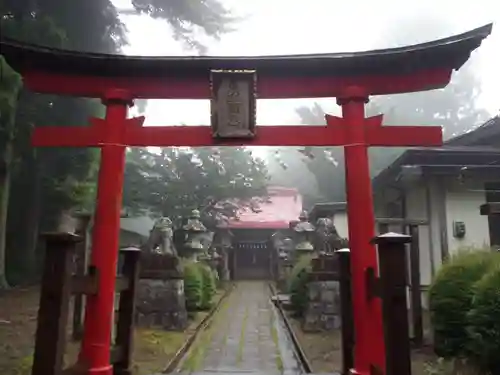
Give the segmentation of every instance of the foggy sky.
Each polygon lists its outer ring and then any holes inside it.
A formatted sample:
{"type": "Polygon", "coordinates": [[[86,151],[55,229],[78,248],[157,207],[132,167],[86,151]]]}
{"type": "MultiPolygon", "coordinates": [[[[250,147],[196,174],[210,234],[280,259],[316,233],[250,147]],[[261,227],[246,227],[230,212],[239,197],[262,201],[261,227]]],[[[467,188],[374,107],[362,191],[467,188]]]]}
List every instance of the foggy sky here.
{"type": "MultiPolygon", "coordinates": [[[[477,0],[473,2],[459,2],[448,0],[424,0],[409,2],[394,0],[336,2],[329,0],[254,0],[250,1],[224,0],[226,4],[238,15],[244,16],[245,20],[237,25],[237,31],[223,36],[221,41],[215,41],[199,36],[209,48],[209,55],[262,55],[342,52],[393,47],[389,40],[382,40],[382,36],[400,25],[403,32],[408,23],[420,22],[422,27],[410,35],[398,35],[410,44],[422,42],[463,32],[490,22],[498,22],[493,33],[473,55],[471,59],[475,72],[482,82],[483,92],[479,104],[495,115],[500,108],[498,89],[500,85],[500,7],[490,0],[477,0]],[[443,21],[443,30],[430,30],[425,23],[431,20],[443,21]]],[[[130,45],[125,48],[124,53],[131,55],[193,55],[194,51],[187,51],[180,43],[173,40],[170,27],[164,20],[153,20],[146,16],[121,16],[129,31],[130,45]]],[[[209,101],[169,100],[150,100],[147,109],[146,125],[209,125],[209,101]]],[[[294,99],[290,100],[260,100],[258,107],[258,123],[271,125],[278,124],[297,124],[300,120],[293,109],[305,104],[310,105],[316,101],[335,112],[334,99],[294,99]]],[[[113,0],[117,6],[123,8],[130,7],[130,0],[113,0]]]]}

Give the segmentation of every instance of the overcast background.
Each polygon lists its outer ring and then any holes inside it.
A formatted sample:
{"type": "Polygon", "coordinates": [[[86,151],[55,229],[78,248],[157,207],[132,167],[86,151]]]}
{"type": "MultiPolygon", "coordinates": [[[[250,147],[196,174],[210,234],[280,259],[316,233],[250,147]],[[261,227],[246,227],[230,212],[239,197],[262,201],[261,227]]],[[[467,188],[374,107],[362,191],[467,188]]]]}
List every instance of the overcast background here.
{"type": "MultiPolygon", "coordinates": [[[[223,36],[221,41],[203,40],[209,46],[209,55],[258,55],[320,53],[354,51],[388,47],[380,37],[388,28],[413,18],[417,19],[429,17],[441,19],[452,28],[430,38],[436,38],[450,36],[490,22],[500,22],[500,4],[492,0],[478,0],[471,2],[460,2],[449,0],[422,0],[413,2],[397,0],[379,0],[375,2],[366,0],[339,1],[325,0],[254,0],[250,1],[234,0],[224,0],[226,4],[238,15],[245,17],[234,32],[223,36]]],[[[151,19],[146,16],[121,15],[129,31],[130,45],[125,48],[125,53],[131,55],[193,55],[192,51],[185,50],[181,44],[173,40],[169,25],[164,21],[151,19]]],[[[500,83],[500,32],[498,24],[492,35],[472,57],[475,69],[483,84],[481,104],[494,114],[500,109],[499,91],[500,83]]],[[[147,109],[146,125],[209,124],[209,102],[196,100],[150,100],[147,109]]],[[[301,100],[263,100],[258,103],[258,124],[295,124],[300,121],[294,110],[297,106],[314,102],[314,98],[301,100]]],[[[423,36],[413,35],[408,43],[424,41],[430,37],[422,23],[423,36]]],[[[113,0],[118,8],[129,8],[130,0],[113,0]]],[[[323,104],[332,99],[323,99],[318,101],[323,104]]]]}

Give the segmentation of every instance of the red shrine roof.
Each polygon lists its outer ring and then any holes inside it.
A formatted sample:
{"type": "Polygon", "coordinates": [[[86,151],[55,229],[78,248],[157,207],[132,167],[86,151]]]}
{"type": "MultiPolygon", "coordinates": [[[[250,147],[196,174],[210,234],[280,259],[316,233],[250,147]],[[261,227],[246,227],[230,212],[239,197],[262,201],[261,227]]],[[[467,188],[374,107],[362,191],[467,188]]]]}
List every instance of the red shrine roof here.
{"type": "Polygon", "coordinates": [[[268,188],[269,199],[259,204],[258,210],[253,210],[249,207],[242,208],[237,219],[229,219],[224,227],[234,229],[288,229],[290,221],[297,221],[302,209],[302,198],[297,189],[274,186],[268,188]]]}

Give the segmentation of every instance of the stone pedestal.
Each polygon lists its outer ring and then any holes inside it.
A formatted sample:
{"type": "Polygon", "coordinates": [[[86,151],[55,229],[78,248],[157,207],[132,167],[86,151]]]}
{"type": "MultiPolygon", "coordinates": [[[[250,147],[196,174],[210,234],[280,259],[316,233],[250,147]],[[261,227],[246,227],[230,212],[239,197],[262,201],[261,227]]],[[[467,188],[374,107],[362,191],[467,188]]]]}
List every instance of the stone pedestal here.
{"type": "Polygon", "coordinates": [[[307,332],[331,331],[332,330],[339,329],[341,325],[340,312],[340,306],[339,281],[316,281],[308,283],[308,302],[302,326],[302,329],[307,332]]]}
{"type": "Polygon", "coordinates": [[[141,256],[141,269],[140,278],[137,289],[136,317],[138,325],[144,327],[158,327],[167,330],[184,330],[188,325],[185,299],[183,275],[180,270],[179,259],[174,256],[166,254],[150,253],[143,253],[141,256]]]}
{"type": "Polygon", "coordinates": [[[137,292],[137,322],[139,326],[151,328],[154,327],[161,327],[162,329],[180,331],[186,329],[188,324],[187,313],[185,305],[184,282],[180,277],[176,279],[140,279],[137,292]]]}

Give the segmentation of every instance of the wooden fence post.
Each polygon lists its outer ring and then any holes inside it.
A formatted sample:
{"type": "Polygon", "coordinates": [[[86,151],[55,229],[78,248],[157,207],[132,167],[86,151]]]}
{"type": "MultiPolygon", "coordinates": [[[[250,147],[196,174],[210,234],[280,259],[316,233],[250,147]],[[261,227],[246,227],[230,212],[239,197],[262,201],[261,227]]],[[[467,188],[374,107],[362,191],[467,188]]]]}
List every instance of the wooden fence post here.
{"type": "Polygon", "coordinates": [[[132,375],[133,372],[131,367],[132,363],[135,310],[136,303],[135,298],[139,276],[139,260],[141,252],[139,248],[133,247],[129,247],[120,250],[123,257],[123,263],[121,273],[127,284],[127,288],[117,288],[120,294],[119,298],[118,315],[116,331],[115,347],[115,351],[119,353],[113,361],[114,367],[113,375],[132,375]]]}
{"type": "Polygon", "coordinates": [[[409,225],[409,235],[411,236],[410,253],[410,269],[411,291],[411,307],[413,334],[413,344],[417,347],[421,347],[423,344],[423,325],[422,302],[421,284],[420,265],[419,233],[419,229],[417,225],[409,225]]]}
{"type": "Polygon", "coordinates": [[[73,259],[77,243],[81,241],[81,237],[74,234],[61,232],[62,233],[49,233],[42,235],[46,242],[46,246],[44,266],[41,288],[35,343],[35,350],[32,371],[32,375],[59,375],[62,371],[66,340],[66,332],[69,309],[69,304],[72,291],[72,275],[73,259]]]}
{"type": "Polygon", "coordinates": [[[369,293],[372,297],[377,296],[381,298],[384,324],[384,335],[386,351],[386,375],[411,375],[411,366],[408,311],[406,286],[407,288],[406,244],[411,242],[411,236],[389,232],[375,237],[372,242],[377,245],[379,262],[380,278],[375,280],[373,270],[367,274],[368,287],[373,291],[369,293]]]}
{"type": "MultiPolygon", "coordinates": [[[[77,246],[75,257],[75,275],[82,276],[87,272],[88,260],[87,252],[88,246],[88,231],[90,222],[92,217],[90,213],[81,213],[76,215],[75,215],[79,221],[76,229],[75,234],[82,236],[82,241],[77,246]]],[[[76,294],[74,298],[72,324],[72,339],[75,341],[81,341],[83,334],[84,299],[85,298],[83,294],[76,294]]]]}
{"type": "Polygon", "coordinates": [[[351,370],[354,366],[354,360],[353,356],[354,346],[354,337],[355,339],[354,328],[352,298],[351,272],[350,265],[350,250],[346,248],[336,251],[339,267],[338,266],[339,273],[340,293],[341,315],[342,359],[343,357],[342,374],[345,375],[349,375],[351,370]]]}

